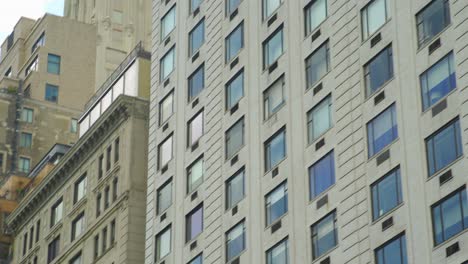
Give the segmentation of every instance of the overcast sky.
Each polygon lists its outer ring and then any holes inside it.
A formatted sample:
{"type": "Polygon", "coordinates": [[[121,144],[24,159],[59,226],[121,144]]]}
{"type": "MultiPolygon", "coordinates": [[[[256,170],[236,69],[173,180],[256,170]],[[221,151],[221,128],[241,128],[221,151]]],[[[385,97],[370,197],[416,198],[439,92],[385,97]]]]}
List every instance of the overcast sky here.
{"type": "Polygon", "coordinates": [[[36,19],[44,15],[46,12],[62,16],[63,14],[63,4],[64,0],[13,0],[9,1],[5,1],[0,9],[0,43],[3,43],[4,39],[12,32],[14,26],[17,22],[21,16],[32,18],[36,19]]]}

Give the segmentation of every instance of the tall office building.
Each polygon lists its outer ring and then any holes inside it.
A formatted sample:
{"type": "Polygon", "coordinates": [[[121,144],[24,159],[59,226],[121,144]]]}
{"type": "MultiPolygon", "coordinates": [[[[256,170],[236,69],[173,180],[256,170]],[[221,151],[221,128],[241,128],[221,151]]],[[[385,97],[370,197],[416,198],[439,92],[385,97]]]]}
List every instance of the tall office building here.
{"type": "Polygon", "coordinates": [[[147,204],[146,263],[182,264],[217,263],[341,263],[412,264],[467,263],[468,238],[467,165],[466,159],[468,94],[468,2],[453,0],[268,0],[248,1],[230,0],[204,1],[153,1],[152,85],[151,92],[147,204]]]}

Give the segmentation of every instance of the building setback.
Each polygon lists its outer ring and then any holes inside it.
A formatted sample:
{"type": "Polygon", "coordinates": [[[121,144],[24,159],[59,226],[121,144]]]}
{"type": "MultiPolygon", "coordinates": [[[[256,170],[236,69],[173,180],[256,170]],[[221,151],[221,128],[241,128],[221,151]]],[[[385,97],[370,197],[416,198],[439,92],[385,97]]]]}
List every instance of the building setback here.
{"type": "Polygon", "coordinates": [[[184,1],[153,1],[153,33],[146,225],[145,263],[184,264],[245,263],[362,263],[391,264],[408,263],[467,263],[468,237],[467,164],[465,155],[468,138],[467,101],[468,73],[468,2],[440,0],[340,0],[184,1]]]}

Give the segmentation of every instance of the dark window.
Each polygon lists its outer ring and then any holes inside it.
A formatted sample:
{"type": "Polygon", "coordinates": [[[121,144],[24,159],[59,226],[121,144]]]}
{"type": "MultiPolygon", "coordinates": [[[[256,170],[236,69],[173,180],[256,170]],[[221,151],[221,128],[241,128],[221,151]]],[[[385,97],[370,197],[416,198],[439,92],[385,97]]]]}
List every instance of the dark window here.
{"type": "Polygon", "coordinates": [[[228,36],[225,40],[226,58],[226,62],[230,62],[233,58],[237,56],[237,55],[243,47],[244,43],[243,37],[244,31],[243,26],[243,22],[235,28],[228,36]]]}
{"type": "Polygon", "coordinates": [[[329,72],[330,68],[329,42],[327,41],[323,44],[309,56],[306,60],[306,70],[307,86],[308,88],[312,87],[323,77],[329,72]]]}
{"type": "Polygon", "coordinates": [[[372,202],[373,214],[373,221],[384,215],[388,212],[402,203],[402,196],[401,185],[400,170],[401,169],[397,168],[384,176],[375,183],[371,185],[372,202]]]}
{"type": "Polygon", "coordinates": [[[244,167],[243,169],[239,171],[229,179],[226,183],[226,208],[229,209],[231,208],[240,202],[245,196],[245,172],[244,167]]]}
{"type": "Polygon", "coordinates": [[[104,192],[104,209],[107,209],[109,207],[110,201],[110,187],[108,186],[106,186],[104,192]]]}
{"type": "Polygon", "coordinates": [[[111,167],[111,159],[112,147],[113,146],[109,145],[106,151],[106,171],[109,171],[111,167]]]}
{"type": "Polygon", "coordinates": [[[40,232],[41,222],[39,219],[36,224],[36,243],[38,242],[40,237],[40,232]]]}
{"type": "Polygon", "coordinates": [[[205,82],[204,80],[205,76],[204,69],[204,65],[202,65],[197,69],[196,69],[194,73],[189,77],[188,82],[188,87],[189,91],[188,92],[189,96],[188,100],[190,101],[194,98],[197,97],[204,88],[205,82]]]}
{"type": "Polygon", "coordinates": [[[58,86],[49,84],[46,84],[45,100],[50,102],[54,102],[57,103],[58,101],[58,86]]]}
{"type": "Polygon", "coordinates": [[[324,192],[329,188],[335,183],[335,174],[334,155],[333,151],[326,155],[310,167],[309,168],[309,173],[310,195],[310,199],[313,199],[324,192]]]}
{"type": "Polygon", "coordinates": [[[203,44],[205,40],[205,28],[204,19],[202,19],[192,30],[189,34],[189,56],[195,55],[193,54],[198,51],[203,44]]]}
{"type": "Polygon", "coordinates": [[[119,161],[120,153],[119,154],[120,148],[120,138],[117,138],[114,143],[114,163],[118,162],[119,161]]]}
{"type": "Polygon", "coordinates": [[[57,236],[53,241],[49,243],[48,248],[48,263],[50,263],[59,255],[60,247],[60,236],[57,236]]]}
{"type": "Polygon", "coordinates": [[[26,231],[25,234],[23,236],[23,257],[27,252],[28,238],[28,234],[26,231]]]}
{"type": "Polygon", "coordinates": [[[244,143],[244,118],[241,118],[240,120],[235,123],[232,127],[227,130],[225,134],[226,148],[226,158],[229,159],[243,147],[244,143]]]}
{"type": "Polygon", "coordinates": [[[193,239],[199,235],[203,230],[203,205],[200,205],[196,208],[186,216],[186,242],[187,242],[193,239]]]}
{"type": "Polygon", "coordinates": [[[110,243],[112,246],[115,242],[116,234],[116,220],[114,220],[116,219],[112,220],[110,227],[110,243]]]}
{"type": "Polygon", "coordinates": [[[113,179],[112,187],[113,191],[113,201],[115,202],[117,200],[118,194],[118,179],[117,177],[113,179]]]}
{"type": "Polygon", "coordinates": [[[102,229],[102,250],[104,253],[107,249],[107,227],[104,227],[103,231],[102,229]]]}
{"type": "Polygon", "coordinates": [[[96,200],[96,217],[99,217],[101,212],[101,203],[102,197],[101,193],[98,193],[96,200]]]}
{"type": "Polygon", "coordinates": [[[391,240],[375,250],[375,258],[376,264],[404,264],[408,263],[407,261],[406,242],[405,235],[403,234],[391,240]]]}
{"type": "Polygon", "coordinates": [[[99,255],[99,234],[95,236],[94,239],[94,259],[97,259],[99,255]]]}
{"type": "Polygon", "coordinates": [[[103,175],[103,167],[104,159],[104,155],[100,155],[98,161],[98,179],[101,179],[103,175]]]}
{"type": "Polygon", "coordinates": [[[84,212],[81,212],[72,222],[72,226],[71,241],[73,241],[82,234],[85,228],[85,217],[84,212]]]}
{"type": "Polygon", "coordinates": [[[368,5],[361,10],[361,18],[362,28],[363,40],[365,40],[383,26],[389,18],[389,14],[387,6],[387,0],[371,0],[368,5]]]}
{"type": "Polygon", "coordinates": [[[236,74],[226,85],[226,107],[228,110],[230,109],[239,102],[244,95],[244,71],[242,70],[236,74]]]}
{"type": "Polygon", "coordinates": [[[337,232],[336,217],[336,213],[335,211],[319,221],[311,227],[312,233],[312,251],[314,260],[321,256],[325,254],[332,249],[338,244],[337,232]]]}
{"type": "Polygon", "coordinates": [[[74,256],[69,262],[69,264],[80,264],[84,263],[82,261],[82,253],[80,252],[74,256]]]}
{"type": "Polygon", "coordinates": [[[451,22],[450,14],[449,1],[447,0],[434,0],[427,6],[416,15],[417,25],[418,41],[419,47],[429,42],[438,34],[448,26],[451,22]]]}
{"type": "Polygon", "coordinates": [[[34,226],[35,225],[31,226],[30,230],[29,245],[29,249],[31,249],[33,245],[34,239],[34,226]]]}
{"type": "Polygon", "coordinates": [[[367,63],[364,67],[365,79],[366,91],[366,95],[369,96],[378,90],[388,81],[393,77],[393,61],[392,48],[393,47],[389,46],[382,51],[376,56],[367,63]]]}
{"type": "Polygon", "coordinates": [[[279,186],[266,195],[265,199],[266,219],[266,225],[269,226],[288,212],[288,194],[287,185],[288,184],[284,183],[279,186]]]}
{"type": "Polygon", "coordinates": [[[396,115],[395,105],[393,104],[373,119],[367,124],[368,142],[368,154],[369,158],[373,156],[379,152],[391,143],[398,138],[398,128],[397,124],[396,115]]]}
{"type": "Polygon", "coordinates": [[[285,128],[283,128],[277,132],[270,138],[264,143],[265,161],[265,172],[269,171],[278,165],[286,156],[286,132],[285,128]]]}
{"type": "Polygon", "coordinates": [[[48,62],[47,69],[48,73],[56,74],[60,74],[60,69],[61,57],[57,55],[52,54],[48,54],[48,62]]]}

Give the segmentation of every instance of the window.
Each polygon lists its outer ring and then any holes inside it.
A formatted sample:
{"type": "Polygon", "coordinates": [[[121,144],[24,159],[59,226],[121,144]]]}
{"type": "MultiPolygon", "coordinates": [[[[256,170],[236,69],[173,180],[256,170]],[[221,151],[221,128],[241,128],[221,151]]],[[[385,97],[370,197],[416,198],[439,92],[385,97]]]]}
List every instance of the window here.
{"type": "Polygon", "coordinates": [[[231,177],[226,183],[226,208],[229,209],[238,204],[245,196],[245,172],[244,168],[243,168],[231,177]]]}
{"type": "Polygon", "coordinates": [[[34,239],[34,225],[30,227],[29,243],[29,249],[31,249],[33,245],[34,239]]]}
{"type": "Polygon", "coordinates": [[[436,63],[420,76],[420,80],[422,92],[423,110],[425,110],[432,106],[439,101],[449,93],[456,88],[456,79],[453,53],[450,53],[438,62],[436,63]]]}
{"type": "Polygon", "coordinates": [[[172,154],[173,142],[173,135],[171,135],[163,141],[164,142],[160,144],[158,149],[159,159],[159,167],[160,169],[167,165],[172,158],[173,152],[172,154]]]}
{"type": "Polygon", "coordinates": [[[432,215],[434,239],[434,242],[436,246],[461,232],[468,227],[468,206],[466,190],[464,186],[463,188],[453,193],[446,197],[441,201],[432,206],[432,215]]]}
{"type": "Polygon", "coordinates": [[[23,256],[26,255],[27,251],[28,247],[27,249],[28,239],[28,234],[26,231],[23,236],[23,250],[22,252],[23,256]]]}
{"type": "Polygon", "coordinates": [[[54,102],[57,103],[58,101],[58,86],[49,84],[46,84],[45,100],[50,102],[54,102]]]}
{"type": "Polygon", "coordinates": [[[104,227],[102,231],[102,250],[104,253],[107,249],[107,227],[104,227]]]}
{"type": "Polygon", "coordinates": [[[60,69],[61,57],[57,55],[52,54],[48,54],[48,60],[47,69],[48,73],[56,74],[60,74],[60,69]]]}
{"type": "Polygon", "coordinates": [[[228,36],[225,41],[226,47],[226,62],[230,62],[233,58],[237,56],[237,55],[243,47],[243,23],[242,23],[236,27],[228,36]]]}
{"type": "Polygon", "coordinates": [[[187,170],[187,193],[190,193],[197,189],[203,182],[203,163],[204,165],[203,157],[201,157],[192,164],[187,170]]]}
{"type": "Polygon", "coordinates": [[[9,77],[13,76],[12,75],[12,69],[10,66],[5,73],[4,76],[9,77]]]}
{"type": "Polygon", "coordinates": [[[201,253],[200,255],[199,255],[190,261],[188,264],[203,264],[203,258],[201,253]]]}
{"type": "Polygon", "coordinates": [[[120,138],[116,138],[114,142],[114,163],[118,162],[119,161],[120,149],[120,138]]]}
{"type": "Polygon", "coordinates": [[[76,119],[71,119],[70,132],[73,133],[77,133],[78,129],[78,120],[76,119]]]}
{"type": "Polygon", "coordinates": [[[285,239],[268,250],[266,254],[267,264],[288,264],[289,262],[289,246],[288,239],[285,239]]]}
{"type": "Polygon", "coordinates": [[[280,6],[283,0],[263,0],[263,18],[266,19],[272,15],[280,6]]]}
{"type": "Polygon", "coordinates": [[[109,207],[110,203],[110,187],[108,186],[106,186],[104,192],[104,209],[107,209],[109,207]]]}
{"type": "Polygon", "coordinates": [[[263,95],[264,101],[264,118],[265,120],[269,119],[272,115],[279,111],[284,104],[285,102],[284,94],[285,96],[284,86],[285,82],[284,80],[284,76],[274,82],[268,89],[264,91],[263,95]]]}
{"type": "Polygon", "coordinates": [[[79,201],[84,197],[86,193],[87,183],[87,175],[85,174],[79,178],[77,182],[75,182],[74,189],[74,203],[78,202],[79,201]]]}
{"type": "Polygon", "coordinates": [[[239,102],[244,95],[244,71],[242,70],[236,74],[226,85],[226,107],[228,110],[230,109],[239,102]]]}
{"type": "Polygon", "coordinates": [[[417,24],[418,42],[420,47],[425,44],[429,42],[437,35],[445,29],[451,22],[450,14],[449,1],[447,0],[434,0],[427,6],[416,15],[417,24]]]}
{"type": "Polygon", "coordinates": [[[5,157],[4,158],[5,154],[0,152],[0,174],[3,173],[4,173],[5,157]]]}
{"type": "Polygon", "coordinates": [[[50,263],[59,255],[60,247],[60,236],[57,236],[53,241],[49,243],[48,248],[48,263],[50,263]]]}
{"type": "Polygon", "coordinates": [[[385,24],[389,17],[387,5],[386,0],[373,0],[363,9],[361,10],[362,28],[363,40],[365,40],[371,35],[376,32],[379,28],[385,24]]]}
{"type": "Polygon", "coordinates": [[[332,103],[331,96],[328,96],[318,104],[310,111],[307,114],[308,138],[308,143],[310,144],[317,139],[332,127],[332,103]]]}
{"type": "Polygon", "coordinates": [[[110,144],[107,148],[106,153],[106,171],[109,171],[111,167],[111,159],[112,147],[110,144]]]}
{"type": "Polygon", "coordinates": [[[113,198],[112,198],[114,202],[117,200],[118,194],[118,179],[116,176],[113,180],[112,186],[113,192],[113,198]]]}
{"type": "Polygon", "coordinates": [[[25,70],[25,77],[27,77],[30,73],[34,71],[38,71],[39,64],[38,57],[37,55],[28,66],[25,70]]]}
{"type": "Polygon", "coordinates": [[[285,138],[286,132],[284,128],[278,132],[265,142],[264,148],[265,154],[265,172],[269,171],[275,167],[285,158],[286,154],[286,143],[285,138]]]}
{"type": "Polygon", "coordinates": [[[311,227],[312,233],[312,254],[314,260],[321,256],[325,254],[337,245],[337,238],[336,215],[336,210],[319,221],[311,227]]]}
{"type": "Polygon", "coordinates": [[[162,213],[172,205],[172,179],[171,179],[167,182],[157,190],[157,213],[158,215],[162,213]]]}
{"type": "Polygon", "coordinates": [[[99,234],[97,234],[94,238],[94,259],[97,259],[99,255],[99,234]]]}
{"type": "Polygon", "coordinates": [[[190,2],[190,13],[196,12],[194,11],[199,8],[201,4],[201,2],[204,0],[189,0],[190,2]]]}
{"type": "Polygon", "coordinates": [[[462,156],[463,152],[460,131],[460,124],[458,119],[454,120],[441,129],[426,139],[426,147],[428,164],[429,172],[429,176],[433,175],[447,166],[458,158],[462,156]]]}
{"type": "Polygon", "coordinates": [[[31,49],[31,54],[34,53],[34,52],[38,47],[43,46],[44,46],[45,42],[45,33],[44,31],[32,46],[31,49]]]}
{"type": "Polygon", "coordinates": [[[197,143],[202,136],[204,132],[203,125],[204,115],[203,111],[201,112],[200,112],[188,122],[188,147],[192,146],[197,143]]]}
{"type": "Polygon", "coordinates": [[[156,240],[156,261],[158,261],[162,259],[166,256],[171,252],[171,226],[167,227],[167,228],[157,235],[156,240]]]}
{"type": "Polygon", "coordinates": [[[373,212],[373,221],[384,215],[388,212],[402,203],[402,195],[401,186],[400,169],[398,168],[387,174],[376,182],[371,185],[372,204],[373,212]]]}
{"type": "Polygon", "coordinates": [[[73,241],[83,233],[85,228],[85,217],[84,212],[81,212],[72,222],[72,228],[71,241],[73,241]]]}
{"type": "Polygon", "coordinates": [[[25,157],[20,157],[19,159],[18,170],[21,172],[25,173],[29,173],[30,169],[30,159],[25,157]]]}
{"type": "Polygon", "coordinates": [[[33,116],[34,110],[29,108],[23,108],[22,111],[21,120],[24,122],[28,123],[32,123],[33,121],[33,116]]]}
{"type": "Polygon", "coordinates": [[[69,262],[69,264],[82,264],[81,252],[80,252],[72,258],[69,262]]]}
{"type": "Polygon", "coordinates": [[[307,87],[309,88],[313,86],[324,76],[329,72],[330,68],[329,44],[327,40],[324,44],[323,44],[309,56],[306,60],[307,87]]]}
{"type": "Polygon", "coordinates": [[[244,119],[243,117],[238,121],[227,131],[226,132],[225,138],[226,144],[226,159],[229,159],[243,147],[244,143],[244,119]]]}
{"type": "Polygon", "coordinates": [[[239,3],[243,0],[226,0],[226,11],[227,15],[229,15],[233,13],[238,7],[241,4],[239,3]]]}
{"type": "Polygon", "coordinates": [[[51,227],[55,226],[57,223],[61,221],[63,214],[63,199],[61,198],[52,206],[51,211],[51,227]]]}
{"type": "Polygon", "coordinates": [[[174,112],[174,106],[173,102],[174,97],[174,93],[173,91],[170,93],[160,102],[159,107],[159,113],[160,111],[159,117],[160,119],[159,124],[161,125],[165,123],[172,115],[174,112]]]}
{"type": "Polygon", "coordinates": [[[189,34],[189,56],[191,56],[195,54],[200,48],[203,44],[205,40],[205,28],[204,19],[202,19],[192,30],[189,34]]]}
{"type": "Polygon", "coordinates": [[[37,243],[39,241],[40,235],[40,231],[41,223],[40,218],[36,223],[36,235],[35,239],[36,238],[35,242],[37,243]]]}
{"type": "Polygon", "coordinates": [[[96,217],[100,217],[99,216],[101,212],[101,208],[102,194],[100,193],[98,193],[96,200],[96,217]]]}
{"type": "Polygon", "coordinates": [[[368,97],[369,96],[381,88],[388,81],[393,77],[393,62],[392,47],[390,46],[381,51],[380,53],[364,66],[366,91],[368,97]]]}
{"type": "Polygon", "coordinates": [[[186,242],[190,241],[199,235],[203,230],[203,205],[200,205],[186,216],[186,242]]]}
{"type": "Polygon", "coordinates": [[[164,56],[161,60],[160,64],[161,66],[160,72],[161,76],[160,77],[162,81],[166,79],[173,71],[175,67],[175,47],[172,47],[164,56]]]}
{"type": "Polygon", "coordinates": [[[327,17],[327,0],[312,0],[305,8],[305,35],[307,36],[313,32],[327,17]]]}
{"type": "Polygon", "coordinates": [[[231,230],[226,233],[226,254],[227,260],[228,262],[232,260],[236,257],[240,255],[245,249],[246,245],[245,228],[245,224],[243,220],[242,222],[233,227],[231,230]]]}
{"type": "Polygon", "coordinates": [[[334,155],[333,151],[323,157],[315,163],[309,168],[310,199],[311,200],[318,196],[324,192],[335,183],[335,174],[334,155]]]}
{"type": "Polygon", "coordinates": [[[113,245],[115,242],[116,234],[115,236],[116,232],[116,223],[115,219],[111,221],[110,228],[110,245],[113,245]]]}
{"type": "Polygon", "coordinates": [[[176,10],[174,5],[164,16],[161,21],[161,40],[164,40],[174,29],[176,25],[176,10]]]}
{"type": "Polygon", "coordinates": [[[288,212],[288,197],[287,184],[283,183],[268,194],[267,193],[265,201],[266,213],[266,226],[269,226],[288,212]]]}
{"type": "Polygon", "coordinates": [[[100,155],[98,161],[98,179],[101,179],[103,175],[103,167],[104,159],[104,155],[100,155]]]}
{"type": "Polygon", "coordinates": [[[267,68],[271,65],[278,60],[278,58],[282,55],[284,50],[283,45],[283,28],[282,26],[274,32],[263,44],[263,52],[264,60],[263,64],[265,70],[267,68]]]}
{"type": "Polygon", "coordinates": [[[32,144],[32,134],[24,132],[22,132],[20,138],[20,147],[27,148],[31,148],[32,144]]]}
{"type": "Polygon", "coordinates": [[[391,240],[375,250],[375,258],[376,264],[404,264],[408,263],[407,261],[406,242],[405,235],[403,234],[391,240]]]}
{"type": "Polygon", "coordinates": [[[373,156],[394,141],[398,136],[398,128],[397,124],[396,115],[395,104],[386,109],[367,124],[368,142],[368,153],[369,158],[373,156]]]}
{"type": "Polygon", "coordinates": [[[188,86],[189,92],[188,90],[189,97],[189,101],[190,101],[199,95],[200,93],[204,88],[204,65],[202,65],[189,77],[188,82],[188,86]]]}

